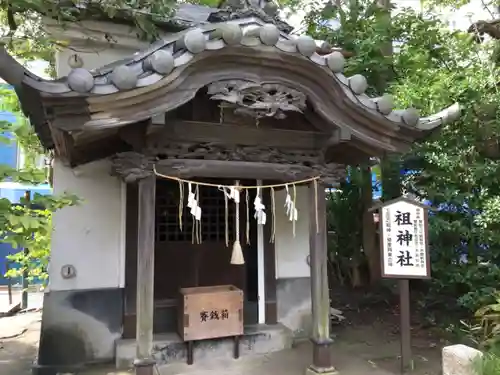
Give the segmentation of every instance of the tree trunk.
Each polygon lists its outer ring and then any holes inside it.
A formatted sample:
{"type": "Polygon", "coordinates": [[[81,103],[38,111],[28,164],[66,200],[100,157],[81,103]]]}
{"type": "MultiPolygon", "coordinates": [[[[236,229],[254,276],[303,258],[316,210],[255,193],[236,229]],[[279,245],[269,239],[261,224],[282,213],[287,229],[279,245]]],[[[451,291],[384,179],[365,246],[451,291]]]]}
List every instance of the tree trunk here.
{"type": "Polygon", "coordinates": [[[351,278],[351,286],[354,288],[361,287],[363,284],[360,271],[360,266],[358,261],[355,257],[352,261],[351,266],[352,275],[351,278]]]}
{"type": "Polygon", "coordinates": [[[372,189],[372,183],[371,168],[367,166],[362,170],[363,176],[362,197],[364,210],[363,215],[363,225],[362,229],[363,239],[363,247],[368,261],[370,284],[376,284],[381,278],[381,269],[380,251],[376,239],[376,226],[373,217],[373,212],[368,211],[372,205],[372,198],[373,194],[372,189]]]}

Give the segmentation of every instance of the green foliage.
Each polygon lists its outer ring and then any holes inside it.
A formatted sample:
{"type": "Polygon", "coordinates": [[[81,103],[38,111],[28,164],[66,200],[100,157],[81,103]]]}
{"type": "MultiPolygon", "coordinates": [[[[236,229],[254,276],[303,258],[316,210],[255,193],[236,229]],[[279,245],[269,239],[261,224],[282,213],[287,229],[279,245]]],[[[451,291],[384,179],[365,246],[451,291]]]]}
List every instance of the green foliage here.
{"type": "Polygon", "coordinates": [[[36,195],[29,203],[25,198],[21,202],[22,205],[13,205],[6,199],[0,199],[0,212],[2,213],[0,221],[0,236],[3,242],[11,244],[11,246],[19,251],[9,257],[10,260],[19,264],[19,268],[11,268],[6,275],[8,277],[17,277],[22,276],[26,272],[28,276],[28,281],[32,281],[36,278],[44,282],[48,278],[47,269],[48,263],[50,256],[50,250],[52,227],[52,213],[58,209],[78,203],[78,199],[74,195],[65,194],[57,197],[36,195]],[[26,248],[28,251],[20,251],[26,248]]]}
{"type": "Polygon", "coordinates": [[[363,174],[360,168],[353,167],[349,169],[349,181],[342,182],[338,190],[329,194],[327,213],[328,230],[330,234],[329,239],[330,260],[332,267],[332,271],[340,284],[356,285],[355,267],[360,265],[364,261],[364,257],[361,252],[362,244],[362,214],[365,208],[363,205],[362,194],[363,174]]]}
{"type": "Polygon", "coordinates": [[[500,294],[497,290],[491,293],[495,302],[484,306],[477,310],[475,314],[475,318],[474,323],[462,322],[465,327],[463,330],[467,335],[485,355],[479,356],[474,360],[473,365],[477,375],[492,375],[500,373],[500,294]]]}
{"type": "Polygon", "coordinates": [[[425,299],[427,307],[437,309],[441,309],[447,306],[450,308],[458,306],[469,312],[474,312],[479,306],[483,306],[491,301],[495,286],[500,277],[500,269],[497,265],[457,263],[452,255],[452,263],[447,265],[444,261],[443,256],[438,256],[435,251],[432,255],[434,278],[433,282],[429,286],[429,290],[425,299]]]}
{"type": "Polygon", "coordinates": [[[358,73],[365,75],[371,84],[370,89],[371,93],[380,93],[381,87],[386,84],[385,80],[380,82],[379,77],[385,78],[391,67],[391,62],[384,52],[386,46],[391,40],[391,32],[390,21],[386,12],[376,5],[376,2],[363,0],[349,3],[340,7],[325,7],[321,6],[311,11],[305,18],[308,33],[317,39],[326,41],[335,46],[340,46],[349,52],[353,52],[354,56],[348,59],[348,63],[345,72],[347,76],[358,73]],[[337,19],[342,26],[333,32],[330,27],[325,25],[324,20],[337,19]]]}
{"type": "MultiPolygon", "coordinates": [[[[435,7],[450,7],[454,9],[459,9],[464,6],[472,4],[478,4],[478,2],[473,2],[473,0],[421,0],[422,4],[426,6],[435,7]]],[[[487,9],[492,10],[497,6],[500,5],[500,0],[482,0],[482,6],[487,9]]]]}
{"type": "Polygon", "coordinates": [[[447,41],[446,50],[439,53],[446,56],[445,63],[433,74],[417,80],[422,83],[421,89],[407,80],[395,90],[399,96],[406,99],[414,98],[424,104],[432,97],[435,104],[443,103],[443,98],[453,97],[461,103],[464,109],[461,121],[445,126],[440,133],[414,149],[413,156],[420,160],[419,173],[411,178],[409,189],[432,203],[434,207],[445,208],[432,216],[430,223],[434,282],[430,289],[439,294],[427,295],[436,299],[442,293],[457,297],[457,308],[462,307],[472,312],[484,303],[500,274],[498,268],[500,252],[500,239],[498,229],[500,218],[498,204],[500,164],[497,160],[495,148],[492,155],[486,147],[490,142],[497,143],[495,134],[499,134],[498,105],[500,98],[496,86],[499,79],[498,70],[483,56],[489,56],[492,50],[490,45],[480,45],[473,43],[467,35],[452,33],[447,41]]]}
{"type": "Polygon", "coordinates": [[[494,297],[495,301],[494,303],[486,305],[477,310],[474,317],[479,320],[479,324],[475,327],[476,337],[478,342],[483,350],[486,350],[491,352],[500,353],[500,293],[496,291],[492,293],[492,297],[494,297]]]}
{"type": "MultiPolygon", "coordinates": [[[[401,158],[383,158],[381,179],[397,179],[400,167],[416,171],[402,181],[405,190],[431,202],[432,206],[446,209],[432,213],[429,224],[433,279],[428,285],[423,305],[428,308],[441,308],[467,316],[482,306],[492,302],[492,293],[500,278],[500,151],[498,134],[500,134],[499,108],[500,98],[498,84],[500,77],[496,62],[497,40],[478,44],[468,32],[450,30],[440,19],[436,10],[430,9],[420,12],[407,9],[389,16],[385,11],[373,5],[374,1],[361,0],[339,7],[319,8],[312,11],[306,19],[308,31],[318,39],[324,39],[353,53],[354,57],[347,60],[346,75],[361,73],[367,77],[372,94],[380,94],[384,91],[392,92],[399,107],[414,106],[424,115],[434,113],[456,101],[462,105],[463,112],[460,120],[447,125],[424,141],[414,146],[411,152],[401,158]],[[342,27],[335,31],[325,25],[324,20],[329,18],[340,20],[342,27]],[[398,42],[390,52],[390,40],[398,42]]],[[[389,198],[399,193],[385,190],[383,198],[389,198]]],[[[340,216],[347,221],[352,221],[341,211],[340,216]]]]}
{"type": "Polygon", "coordinates": [[[500,356],[495,353],[491,353],[487,352],[481,357],[474,359],[473,366],[475,370],[477,375],[496,375],[500,373],[500,356]]]}
{"type": "Polygon", "coordinates": [[[7,132],[14,134],[16,140],[25,152],[26,165],[24,169],[18,170],[7,165],[0,164],[0,182],[9,179],[14,181],[30,183],[41,183],[45,182],[47,176],[43,169],[36,168],[36,159],[45,152],[44,151],[38,140],[36,135],[26,118],[22,114],[17,97],[13,90],[0,86],[0,110],[14,114],[16,117],[16,124],[11,124],[4,121],[0,121],[0,143],[4,144],[12,142],[12,139],[6,136],[7,132]]]}
{"type": "Polygon", "coordinates": [[[491,294],[495,302],[485,305],[476,311],[474,316],[475,320],[473,324],[463,322],[466,328],[464,330],[472,340],[484,354],[474,360],[473,365],[477,375],[495,375],[500,373],[500,292],[494,290],[491,294]]]}

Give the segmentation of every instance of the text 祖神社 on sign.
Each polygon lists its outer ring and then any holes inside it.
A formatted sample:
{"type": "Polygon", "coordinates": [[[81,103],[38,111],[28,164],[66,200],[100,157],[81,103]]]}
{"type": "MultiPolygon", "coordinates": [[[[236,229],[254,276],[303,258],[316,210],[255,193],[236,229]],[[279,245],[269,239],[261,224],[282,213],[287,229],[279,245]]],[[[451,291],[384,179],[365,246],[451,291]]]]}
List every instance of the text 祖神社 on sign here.
{"type": "Polygon", "coordinates": [[[429,277],[428,266],[426,222],[427,218],[426,210],[418,203],[412,203],[406,200],[397,200],[382,208],[382,249],[383,275],[387,277],[416,278],[429,277]]]}

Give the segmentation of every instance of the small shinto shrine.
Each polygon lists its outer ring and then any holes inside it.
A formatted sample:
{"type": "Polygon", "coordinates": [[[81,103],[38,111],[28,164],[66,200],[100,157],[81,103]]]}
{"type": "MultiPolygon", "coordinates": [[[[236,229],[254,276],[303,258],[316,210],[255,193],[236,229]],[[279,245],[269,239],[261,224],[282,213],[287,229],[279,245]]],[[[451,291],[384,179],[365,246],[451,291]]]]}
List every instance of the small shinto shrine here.
{"type": "Polygon", "coordinates": [[[48,29],[70,46],[56,54],[57,80],[46,80],[30,73],[4,50],[0,49],[0,76],[15,88],[24,110],[45,148],[54,150],[53,183],[55,194],[68,191],[82,198],[82,205],[55,212],[49,286],[45,295],[37,374],[68,372],[87,364],[114,361],[118,367],[136,366],[138,372],[152,374],[154,364],[202,360],[209,353],[232,350],[232,335],[241,343],[238,356],[288,348],[295,338],[310,337],[314,345],[309,374],[334,374],[335,356],[331,349],[330,331],[325,188],[334,186],[345,177],[345,165],[359,163],[384,154],[405,152],[414,142],[460,114],[457,104],[431,117],[420,117],[416,109],[395,109],[391,96],[371,97],[365,93],[369,86],[363,75],[344,76],[345,55],[340,49],[321,47],[310,36],[291,36],[292,28],[278,17],[275,4],[264,1],[261,5],[222,3],[219,9],[183,4],[172,19],[161,23],[162,38],[150,46],[137,40],[128,26],[107,20],[80,21],[63,29],[47,18],[48,29]],[[204,332],[197,334],[194,325],[204,332]]]}

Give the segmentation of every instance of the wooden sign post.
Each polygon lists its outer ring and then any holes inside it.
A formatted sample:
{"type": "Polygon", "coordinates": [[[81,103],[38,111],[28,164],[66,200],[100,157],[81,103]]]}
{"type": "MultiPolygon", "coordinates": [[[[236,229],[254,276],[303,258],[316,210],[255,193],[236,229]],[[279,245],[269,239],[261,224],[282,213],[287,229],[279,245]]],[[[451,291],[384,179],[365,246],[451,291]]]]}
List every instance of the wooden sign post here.
{"type": "Polygon", "coordinates": [[[430,268],[428,238],[428,207],[416,201],[402,197],[384,203],[378,208],[380,213],[380,240],[382,271],[382,277],[399,279],[400,307],[400,315],[401,323],[400,327],[401,339],[401,374],[408,370],[413,369],[413,363],[411,349],[410,296],[409,279],[430,279],[430,268]]]}

